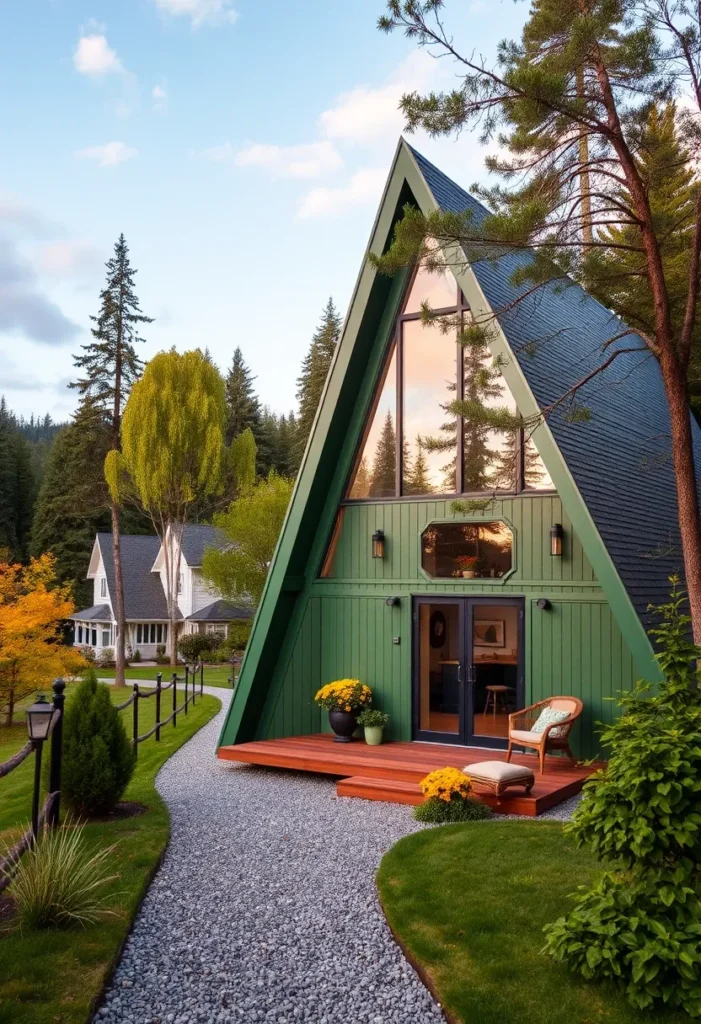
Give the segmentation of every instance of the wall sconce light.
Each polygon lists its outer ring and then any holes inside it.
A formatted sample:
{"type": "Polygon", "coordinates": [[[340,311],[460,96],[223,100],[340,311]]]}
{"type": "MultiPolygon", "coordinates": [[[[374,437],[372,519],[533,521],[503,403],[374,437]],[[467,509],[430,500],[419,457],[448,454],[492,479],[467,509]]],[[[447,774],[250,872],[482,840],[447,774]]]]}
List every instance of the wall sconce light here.
{"type": "Polygon", "coordinates": [[[544,598],[539,598],[536,603],[537,607],[542,611],[546,611],[552,609],[552,604],[548,599],[544,598]]]}
{"type": "Polygon", "coordinates": [[[377,529],[372,536],[372,557],[381,559],[384,558],[384,552],[385,536],[383,530],[377,529]]]}
{"type": "Polygon", "coordinates": [[[386,597],[386,605],[390,607],[401,606],[401,598],[397,596],[386,597]]]}
{"type": "Polygon", "coordinates": [[[550,555],[559,557],[562,556],[563,539],[564,535],[562,524],[556,523],[551,526],[550,533],[550,555]]]}

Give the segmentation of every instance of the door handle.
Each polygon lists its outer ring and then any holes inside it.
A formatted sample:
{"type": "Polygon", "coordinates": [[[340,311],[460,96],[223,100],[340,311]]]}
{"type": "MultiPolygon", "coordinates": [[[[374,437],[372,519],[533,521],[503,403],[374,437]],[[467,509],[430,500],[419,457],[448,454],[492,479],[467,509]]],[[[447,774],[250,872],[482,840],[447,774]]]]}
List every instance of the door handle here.
{"type": "Polygon", "coordinates": [[[457,674],[458,681],[461,685],[463,682],[463,675],[462,666],[463,665],[459,664],[457,674]]]}

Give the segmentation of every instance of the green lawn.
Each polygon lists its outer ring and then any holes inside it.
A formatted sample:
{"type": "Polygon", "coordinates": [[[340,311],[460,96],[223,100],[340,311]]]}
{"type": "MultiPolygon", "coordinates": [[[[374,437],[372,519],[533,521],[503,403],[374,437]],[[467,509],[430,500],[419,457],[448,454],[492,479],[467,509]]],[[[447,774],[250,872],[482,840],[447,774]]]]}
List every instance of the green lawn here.
{"type": "MultiPolygon", "coordinates": [[[[159,744],[153,737],[139,745],[137,768],[124,798],[144,804],[148,812],[131,818],[88,826],[87,834],[95,846],[118,844],[110,865],[120,876],[110,889],[114,896],[111,907],[117,914],[85,930],[20,934],[12,924],[0,925],[0,1024],[85,1024],[92,1001],[99,993],[166,844],[169,832],[168,811],[153,786],[156,773],[169,756],[214,715],[221,705],[215,697],[204,695],[188,713],[179,715],[176,727],[164,726],[159,744]]],[[[31,756],[15,771],[0,781],[0,846],[6,845],[26,824],[30,813],[33,760],[31,756]]],[[[0,762],[24,744],[26,735],[24,727],[0,730],[0,762]]],[[[140,731],[146,731],[155,720],[154,700],[146,700],[140,707],[140,731]]],[[[111,690],[112,701],[119,704],[129,696],[129,688],[111,690]]],[[[129,725],[130,708],[123,713],[129,725]]]]}
{"type": "Polygon", "coordinates": [[[557,823],[532,823],[513,821],[450,825],[426,830],[399,841],[384,857],[378,873],[378,889],[390,925],[414,960],[425,970],[439,1001],[459,1024],[663,1024],[691,1021],[684,1013],[641,1013],[632,1009],[617,990],[587,984],[542,954],[544,925],[568,910],[567,896],[579,885],[588,883],[597,873],[596,863],[588,854],[577,850],[557,823]]]}
{"type": "MultiPolygon", "coordinates": [[[[156,666],[141,666],[135,665],[125,670],[125,678],[133,679],[155,680],[157,672],[161,671],[164,683],[171,679],[173,669],[170,665],[156,666]]],[[[216,666],[205,666],[204,675],[204,685],[231,688],[229,680],[232,676],[232,665],[218,665],[216,666]]],[[[101,669],[98,665],[95,669],[101,679],[113,679],[115,675],[114,668],[101,669]]],[[[180,677],[184,674],[184,666],[178,666],[177,670],[180,677]]],[[[199,683],[199,672],[197,678],[199,683]]]]}

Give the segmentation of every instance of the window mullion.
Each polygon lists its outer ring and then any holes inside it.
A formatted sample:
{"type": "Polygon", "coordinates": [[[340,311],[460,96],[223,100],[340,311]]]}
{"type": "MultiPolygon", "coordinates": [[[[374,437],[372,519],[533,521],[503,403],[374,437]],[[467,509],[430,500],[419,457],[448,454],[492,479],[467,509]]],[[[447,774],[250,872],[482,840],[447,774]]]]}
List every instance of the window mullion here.
{"type": "Polygon", "coordinates": [[[404,446],[403,409],[404,399],[403,390],[403,329],[401,319],[396,326],[395,346],[397,379],[396,384],[396,399],[397,403],[396,418],[396,469],[395,492],[398,497],[402,497],[403,475],[403,450],[404,446]]]}

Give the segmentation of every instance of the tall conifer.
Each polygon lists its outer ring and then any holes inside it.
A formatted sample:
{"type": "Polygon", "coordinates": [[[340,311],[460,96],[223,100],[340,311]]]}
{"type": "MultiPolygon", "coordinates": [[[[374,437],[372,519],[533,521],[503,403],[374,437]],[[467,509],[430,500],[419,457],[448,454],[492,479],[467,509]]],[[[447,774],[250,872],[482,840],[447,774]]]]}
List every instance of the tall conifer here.
{"type": "Polygon", "coordinates": [[[297,397],[299,404],[299,411],[295,448],[296,468],[300,464],[319,404],[328,373],[340,334],[342,319],[336,309],[332,298],[329,298],[322,314],[321,321],[314,334],[297,381],[297,397]]]}
{"type": "MultiPolygon", "coordinates": [[[[84,374],[70,386],[78,389],[82,396],[88,396],[105,409],[113,450],[121,450],[120,431],[122,413],[132,384],[141,374],[143,366],[134,345],[145,340],[139,334],[141,326],[153,321],[142,313],[134,284],[135,270],[131,265],[126,241],[122,233],[114,246],[114,254],[107,264],[107,280],[100,297],[101,305],[97,316],[91,317],[93,341],[82,347],[84,353],[74,358],[75,366],[84,374]]],[[[110,505],[115,581],[114,610],[117,627],[115,651],[117,685],[124,682],[125,635],[124,594],[120,549],[120,509],[114,496],[110,505]]]]}
{"type": "Polygon", "coordinates": [[[241,348],[237,347],[234,352],[232,362],[225,379],[227,414],[226,443],[230,444],[233,439],[249,427],[258,443],[258,433],[260,433],[262,416],[260,403],[253,387],[254,376],[245,362],[241,348]]]}
{"type": "Polygon", "coordinates": [[[370,489],[370,496],[377,497],[395,494],[396,482],[396,435],[392,413],[388,409],[375,451],[370,489]]]}

